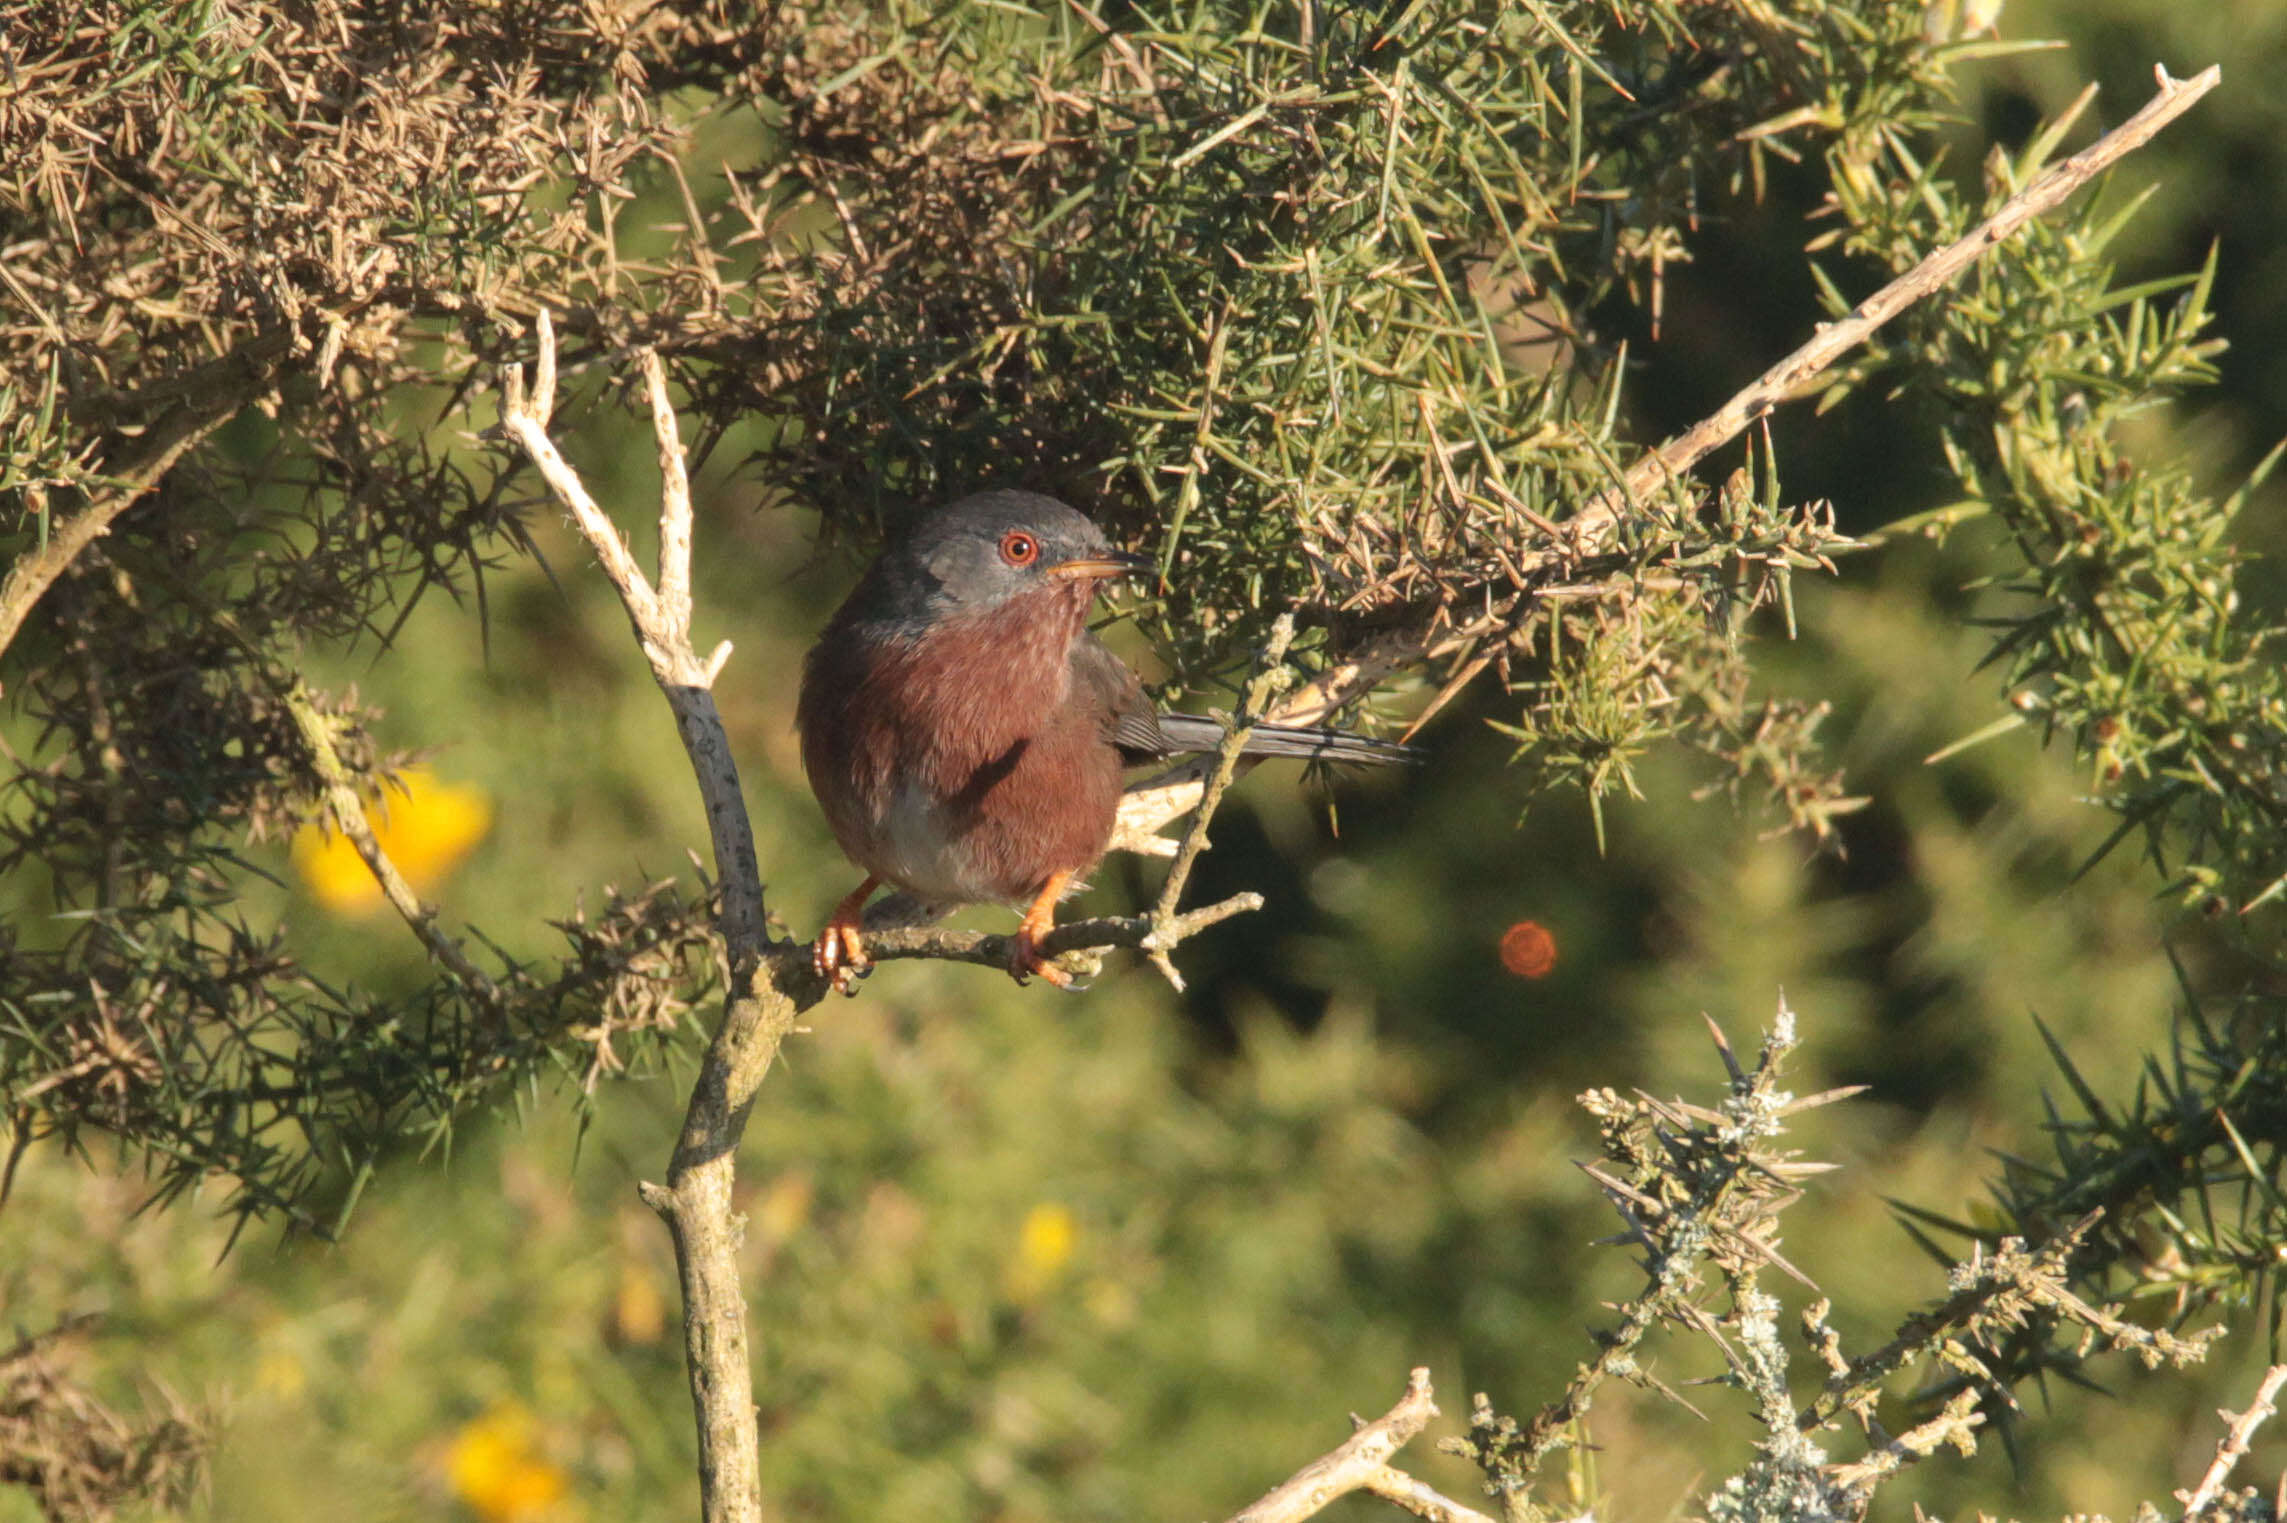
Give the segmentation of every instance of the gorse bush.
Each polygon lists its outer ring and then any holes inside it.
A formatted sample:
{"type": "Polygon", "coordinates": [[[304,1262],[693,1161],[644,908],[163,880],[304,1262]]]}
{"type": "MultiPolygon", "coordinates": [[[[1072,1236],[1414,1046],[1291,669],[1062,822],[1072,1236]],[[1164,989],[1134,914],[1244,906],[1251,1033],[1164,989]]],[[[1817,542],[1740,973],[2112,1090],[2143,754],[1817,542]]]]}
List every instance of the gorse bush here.
{"type": "MultiPolygon", "coordinates": [[[[0,593],[8,775],[0,819],[0,1088],[12,1150],[112,1142],[164,1198],[221,1180],[230,1214],[335,1234],[379,1164],[549,1080],[603,1104],[608,1079],[666,1072],[703,1006],[758,1000],[785,1026],[819,996],[714,923],[741,885],[653,878],[587,912],[569,889],[534,930],[409,911],[430,962],[415,977],[347,979],[311,957],[266,886],[293,831],[348,820],[413,760],[341,672],[392,663],[442,601],[479,646],[559,533],[503,433],[499,367],[529,361],[543,316],[564,334],[554,432],[584,464],[642,452],[613,391],[656,354],[716,502],[814,514],[822,544],[866,548],[928,506],[989,484],[1050,490],[1084,505],[1163,573],[1126,611],[1164,656],[1168,690],[1227,687],[1291,614],[1294,664],[1323,706],[1488,719],[1519,762],[1485,821],[1568,786],[1597,814],[1667,748],[1696,754],[1701,784],[1831,850],[1867,798],[1819,744],[1832,695],[1764,681],[1764,638],[1795,627],[1797,579],[1937,536],[1990,572],[1967,606],[1991,635],[1993,717],[1964,746],[2029,726],[2076,757],[2097,800],[2184,914],[2184,1011],[2131,1097],[2103,1095],[2065,1061],[2049,1153],[2005,1160],[1988,1215],[1917,1214],[1950,1287],[1893,1339],[1848,1341],[1818,1310],[1791,1345],[1823,1364],[1816,1393],[1793,1396],[1770,1275],[1817,1274],[1772,1228],[1804,1168],[1776,1148],[1786,1027],[1716,1107],[1592,1094],[1610,1163],[1598,1175],[1650,1277],[1550,1406],[1488,1392],[1463,1444],[1511,1518],[1556,1508],[1540,1465],[1581,1438],[1590,1394],[1609,1378],[1667,1390],[1637,1352],[1658,1329],[1711,1344],[1765,1436],[1702,1504],[1713,1518],[1856,1516],[1879,1484],[1941,1442],[1968,1446],[2020,1384],[2113,1352],[2177,1362],[2276,1301],[2287,1064],[2275,968],[2287,881],[2287,678],[2232,538],[2264,472],[2220,501],[2160,447],[2153,409],[2213,376],[2208,269],[2124,287],[2105,258],[2138,201],[2098,189],[1989,248],[1970,274],[1796,388],[1828,405],[1874,397],[1952,482],[1930,513],[1847,535],[1853,504],[1793,501],[1767,443],[1705,482],[1648,449],[1639,393],[1706,227],[1811,182],[1819,204],[1796,258],[1831,319],[1977,226],[2087,131],[2087,103],[1976,166],[1943,162],[1955,70],[2010,53],[1920,4],[1467,3],[1136,6],[224,6],[21,6],[0,41],[0,527],[14,559],[0,593]]],[[[701,495],[703,544],[759,532],[701,495]]]]}

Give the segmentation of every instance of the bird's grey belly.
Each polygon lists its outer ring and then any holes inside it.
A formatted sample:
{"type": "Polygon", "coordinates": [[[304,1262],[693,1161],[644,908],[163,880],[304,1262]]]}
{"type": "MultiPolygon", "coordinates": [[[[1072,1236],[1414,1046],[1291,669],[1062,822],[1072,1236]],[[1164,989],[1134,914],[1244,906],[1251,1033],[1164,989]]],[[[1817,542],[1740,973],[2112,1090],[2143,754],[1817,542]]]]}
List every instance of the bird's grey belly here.
{"type": "Polygon", "coordinates": [[[930,797],[928,790],[910,779],[899,780],[883,808],[870,822],[866,867],[885,880],[936,903],[964,903],[1007,898],[1006,886],[989,881],[977,870],[972,847],[950,810],[930,797]]]}

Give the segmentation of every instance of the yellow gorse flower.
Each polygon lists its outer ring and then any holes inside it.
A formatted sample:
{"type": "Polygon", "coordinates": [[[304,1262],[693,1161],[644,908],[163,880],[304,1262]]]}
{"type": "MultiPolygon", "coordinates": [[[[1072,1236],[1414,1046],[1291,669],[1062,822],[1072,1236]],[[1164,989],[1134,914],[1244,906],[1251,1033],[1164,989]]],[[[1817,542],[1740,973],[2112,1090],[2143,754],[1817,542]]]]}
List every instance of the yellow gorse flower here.
{"type": "Polygon", "coordinates": [[[517,1403],[500,1403],[463,1426],[454,1437],[447,1460],[448,1477],[454,1495],[488,1523],[531,1523],[550,1516],[564,1497],[569,1483],[563,1471],[539,1452],[539,1426],[531,1413],[517,1403]]]}
{"type": "MultiPolygon", "coordinates": [[[[425,768],[414,768],[401,774],[402,790],[393,790],[385,809],[367,809],[378,842],[418,893],[443,881],[488,833],[493,813],[489,797],[476,787],[446,784],[425,768]]],[[[311,825],[297,833],[291,849],[299,877],[327,910],[351,918],[373,912],[383,904],[382,894],[369,869],[345,836],[311,825]]]]}
{"type": "Polygon", "coordinates": [[[1008,1298],[1019,1305],[1028,1305],[1041,1299],[1060,1280],[1075,1251],[1079,1228],[1070,1210],[1059,1203],[1047,1202],[1033,1206],[1020,1225],[1017,1242],[1004,1271],[1004,1290],[1008,1298]]]}

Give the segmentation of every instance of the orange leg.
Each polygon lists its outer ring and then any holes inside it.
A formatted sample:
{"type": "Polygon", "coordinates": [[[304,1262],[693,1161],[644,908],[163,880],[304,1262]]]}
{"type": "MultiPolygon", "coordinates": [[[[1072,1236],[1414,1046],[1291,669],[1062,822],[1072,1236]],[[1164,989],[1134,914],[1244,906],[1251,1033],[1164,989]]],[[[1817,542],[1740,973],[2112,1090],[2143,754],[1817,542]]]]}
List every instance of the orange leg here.
{"type": "Polygon", "coordinates": [[[819,976],[829,979],[837,991],[847,995],[855,995],[854,976],[870,970],[871,964],[864,950],[861,931],[863,907],[880,880],[870,874],[857,889],[840,901],[813,947],[813,968],[819,976]]]}
{"type": "Polygon", "coordinates": [[[1030,974],[1037,974],[1059,987],[1070,987],[1073,978],[1040,956],[1039,944],[1054,928],[1054,910],[1073,874],[1069,870],[1052,874],[1025,914],[1018,930],[1010,942],[1009,971],[1019,984],[1026,983],[1030,974]]]}

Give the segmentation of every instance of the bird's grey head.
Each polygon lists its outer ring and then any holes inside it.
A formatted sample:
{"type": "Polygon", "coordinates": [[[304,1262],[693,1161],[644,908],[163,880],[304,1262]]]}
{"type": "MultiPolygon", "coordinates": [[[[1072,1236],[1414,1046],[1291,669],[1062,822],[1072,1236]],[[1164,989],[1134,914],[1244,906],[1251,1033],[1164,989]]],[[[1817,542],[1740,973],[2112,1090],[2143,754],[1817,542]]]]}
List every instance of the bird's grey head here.
{"type": "Polygon", "coordinates": [[[995,490],[968,496],[924,518],[885,551],[869,577],[868,618],[924,622],[991,609],[1024,592],[1053,585],[1088,585],[1146,567],[1145,559],[1115,551],[1100,529],[1084,515],[1050,496],[1017,490],[995,490]]]}

